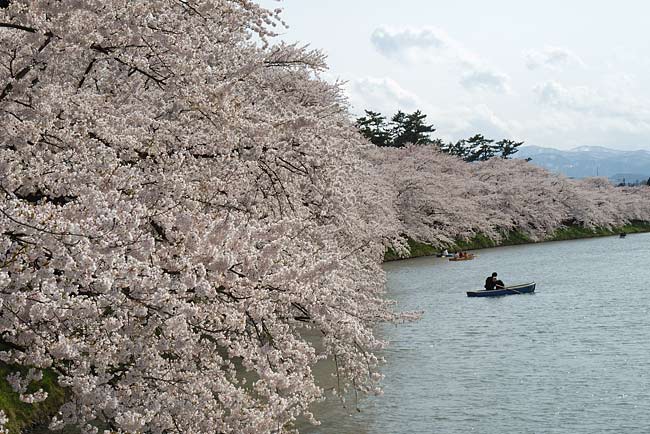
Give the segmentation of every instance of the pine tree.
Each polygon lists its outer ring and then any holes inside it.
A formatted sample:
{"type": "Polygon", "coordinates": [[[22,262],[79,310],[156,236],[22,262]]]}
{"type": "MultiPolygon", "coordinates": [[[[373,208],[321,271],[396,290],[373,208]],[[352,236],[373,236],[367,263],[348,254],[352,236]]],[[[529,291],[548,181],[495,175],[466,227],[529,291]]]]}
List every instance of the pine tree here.
{"type": "Polygon", "coordinates": [[[442,142],[438,139],[432,139],[430,135],[436,129],[431,125],[426,123],[425,120],[427,115],[418,110],[410,114],[408,114],[400,110],[392,116],[390,122],[387,122],[385,117],[378,112],[365,110],[365,116],[361,117],[356,120],[356,126],[363,135],[374,144],[378,146],[403,147],[407,144],[423,145],[436,144],[441,147],[442,142]]]}
{"type": "Polygon", "coordinates": [[[425,124],[425,120],[427,115],[422,113],[419,109],[411,114],[407,114],[399,110],[391,119],[393,126],[392,130],[393,140],[393,146],[398,147],[402,147],[409,143],[416,145],[425,145],[434,143],[430,136],[435,130],[432,125],[425,124]]]}
{"type": "Polygon", "coordinates": [[[388,125],[385,117],[378,112],[367,110],[365,110],[366,116],[358,118],[356,121],[356,125],[362,135],[366,137],[372,143],[378,146],[392,146],[392,141],[390,132],[388,130],[388,125]]]}
{"type": "Polygon", "coordinates": [[[467,158],[467,153],[468,149],[465,140],[460,140],[456,142],[448,142],[440,146],[441,151],[445,153],[459,157],[463,159],[467,158]]]}
{"type": "Polygon", "coordinates": [[[492,144],[495,140],[487,139],[482,134],[477,134],[464,141],[467,147],[465,160],[469,162],[481,161],[485,161],[495,156],[495,146],[492,144]]]}
{"type": "Polygon", "coordinates": [[[512,140],[507,139],[503,139],[495,143],[496,149],[499,154],[500,152],[500,157],[506,159],[510,156],[513,155],[519,151],[518,147],[522,145],[525,142],[516,142],[512,140]]]}

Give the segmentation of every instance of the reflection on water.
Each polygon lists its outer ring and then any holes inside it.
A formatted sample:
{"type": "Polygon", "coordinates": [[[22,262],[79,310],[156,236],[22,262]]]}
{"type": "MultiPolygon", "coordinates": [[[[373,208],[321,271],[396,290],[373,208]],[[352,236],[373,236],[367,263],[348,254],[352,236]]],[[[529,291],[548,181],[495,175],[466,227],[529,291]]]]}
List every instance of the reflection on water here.
{"type": "Polygon", "coordinates": [[[474,261],[451,262],[436,258],[423,258],[385,264],[389,279],[389,296],[398,301],[403,310],[425,310],[425,315],[419,322],[397,326],[385,326],[380,332],[392,342],[386,356],[384,396],[367,398],[359,401],[360,413],[351,405],[344,409],[334,398],[314,408],[322,423],[320,427],[301,426],[302,433],[370,434],[379,433],[475,433],[488,434],[517,433],[650,433],[650,280],[647,273],[650,256],[650,233],[621,238],[613,237],[481,250],[474,261]],[[537,281],[536,294],[494,298],[467,298],[464,291],[479,289],[492,270],[507,284],[537,281]]]}

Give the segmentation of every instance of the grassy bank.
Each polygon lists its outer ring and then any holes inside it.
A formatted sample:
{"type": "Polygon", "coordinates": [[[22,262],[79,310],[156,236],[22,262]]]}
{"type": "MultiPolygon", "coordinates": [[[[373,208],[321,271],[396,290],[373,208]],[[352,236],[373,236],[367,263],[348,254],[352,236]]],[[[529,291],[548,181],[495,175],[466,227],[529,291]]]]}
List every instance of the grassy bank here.
{"type": "MultiPolygon", "coordinates": [[[[517,231],[513,231],[507,234],[498,242],[491,239],[481,234],[467,240],[458,240],[454,243],[445,247],[451,252],[524,244],[539,242],[558,241],[576,239],[618,235],[622,233],[637,233],[650,232],[650,222],[635,221],[626,225],[609,229],[605,228],[588,228],[580,226],[569,226],[558,229],[552,235],[541,241],[534,241],[524,234],[517,231]]],[[[431,245],[413,240],[409,238],[408,241],[411,254],[407,257],[399,257],[395,252],[390,249],[385,254],[385,261],[391,261],[426,256],[432,256],[438,253],[444,248],[431,246],[431,245]]]]}
{"type": "Polygon", "coordinates": [[[560,229],[547,241],[557,241],[573,239],[586,238],[617,235],[623,233],[628,234],[650,232],[650,222],[639,222],[633,222],[627,225],[611,229],[600,228],[592,229],[581,227],[569,227],[560,229]]]}
{"type": "MultiPolygon", "coordinates": [[[[4,363],[0,362],[0,407],[5,413],[9,420],[6,426],[10,434],[19,434],[24,430],[36,424],[48,423],[51,418],[58,410],[63,403],[65,398],[65,391],[57,385],[56,376],[51,372],[45,371],[42,380],[30,385],[27,392],[34,392],[42,388],[48,393],[48,398],[43,402],[32,404],[27,404],[20,401],[18,394],[14,392],[6,380],[7,375],[19,369],[17,369],[4,363]]],[[[24,373],[28,370],[20,368],[20,371],[24,373]]]]}

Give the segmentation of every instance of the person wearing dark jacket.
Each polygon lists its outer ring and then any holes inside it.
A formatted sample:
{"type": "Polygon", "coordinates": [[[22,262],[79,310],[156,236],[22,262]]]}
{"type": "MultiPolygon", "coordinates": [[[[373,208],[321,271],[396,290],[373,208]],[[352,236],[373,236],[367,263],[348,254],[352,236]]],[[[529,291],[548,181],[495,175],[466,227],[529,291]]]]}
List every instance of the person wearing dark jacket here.
{"type": "Polygon", "coordinates": [[[497,273],[493,272],[491,276],[487,277],[485,283],[485,289],[488,290],[501,289],[505,287],[504,283],[500,280],[497,279],[497,273]]]}

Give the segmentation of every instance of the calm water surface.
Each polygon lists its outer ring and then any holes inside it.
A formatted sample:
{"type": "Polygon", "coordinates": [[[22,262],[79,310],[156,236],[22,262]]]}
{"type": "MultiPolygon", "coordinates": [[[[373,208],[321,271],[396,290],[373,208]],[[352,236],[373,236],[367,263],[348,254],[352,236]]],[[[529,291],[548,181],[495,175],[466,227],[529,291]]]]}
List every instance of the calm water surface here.
{"type": "Polygon", "coordinates": [[[425,316],[418,322],[397,326],[387,326],[379,332],[392,342],[386,353],[384,397],[360,399],[358,413],[352,404],[345,410],[336,399],[320,404],[317,409],[323,425],[303,428],[301,432],[348,434],[405,433],[649,433],[650,426],[650,233],[621,238],[613,237],[481,250],[474,261],[452,262],[436,258],[423,258],[385,264],[389,280],[389,294],[403,310],[425,310],[425,316]],[[507,284],[537,281],[536,294],[494,298],[467,298],[464,291],[478,289],[493,270],[507,284]]]}

